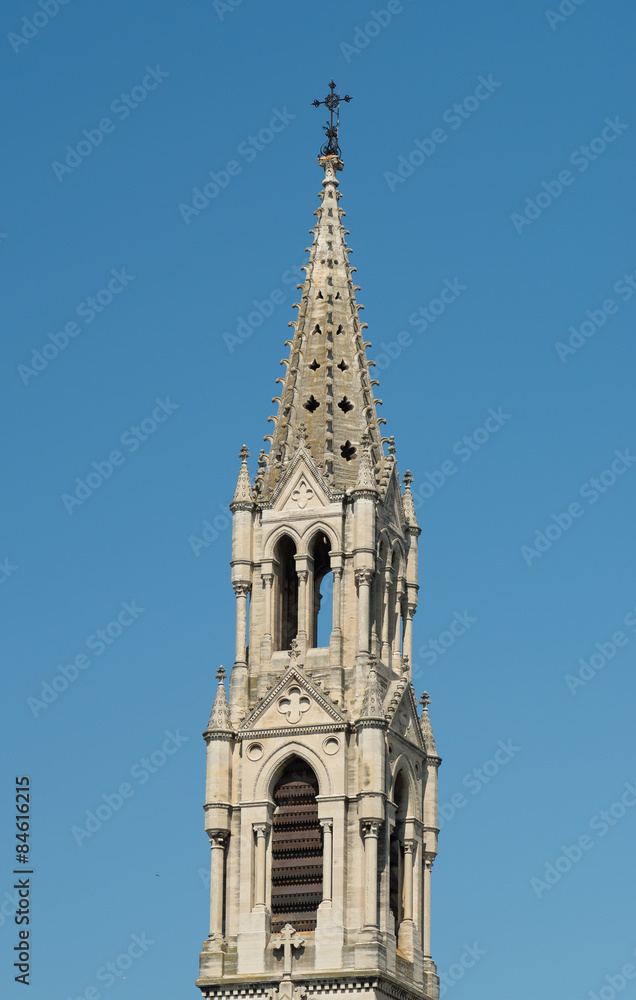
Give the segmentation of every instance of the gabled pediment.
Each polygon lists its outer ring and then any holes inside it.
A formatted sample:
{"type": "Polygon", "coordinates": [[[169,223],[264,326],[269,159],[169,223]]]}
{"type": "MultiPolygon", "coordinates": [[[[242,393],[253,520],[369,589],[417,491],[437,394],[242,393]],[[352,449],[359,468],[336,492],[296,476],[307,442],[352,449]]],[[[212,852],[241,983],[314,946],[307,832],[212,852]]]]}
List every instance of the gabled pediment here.
{"type": "Polygon", "coordinates": [[[305,447],[300,447],[289,464],[275,493],[272,504],[273,509],[278,510],[288,509],[295,512],[299,512],[326,508],[331,504],[330,489],[308,451],[305,447]]]}
{"type": "Polygon", "coordinates": [[[324,726],[332,728],[336,725],[343,726],[347,721],[344,715],[324,692],[312,682],[300,667],[294,665],[287,668],[281,678],[247,717],[241,726],[239,732],[246,732],[265,729],[296,728],[303,728],[307,726],[324,726]]]}
{"type": "Polygon", "coordinates": [[[389,730],[396,733],[403,738],[425,751],[425,744],[418,715],[416,702],[412,686],[406,679],[401,679],[395,685],[391,685],[387,693],[385,716],[389,722],[389,730]]]}

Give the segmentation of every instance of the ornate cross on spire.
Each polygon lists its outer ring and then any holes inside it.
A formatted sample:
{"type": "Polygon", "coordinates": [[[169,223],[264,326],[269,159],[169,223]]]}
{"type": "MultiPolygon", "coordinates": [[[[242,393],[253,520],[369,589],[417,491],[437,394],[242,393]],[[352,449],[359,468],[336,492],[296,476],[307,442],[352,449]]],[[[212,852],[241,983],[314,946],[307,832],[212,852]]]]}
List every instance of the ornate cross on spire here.
{"type": "Polygon", "coordinates": [[[298,948],[304,945],[304,939],[296,931],[291,924],[286,923],[280,933],[276,934],[273,938],[273,944],[274,950],[283,949],[283,974],[284,978],[290,978],[292,965],[292,947],[298,948]]]}
{"type": "Polygon", "coordinates": [[[420,704],[425,712],[426,711],[431,700],[426,690],[422,695],[420,699],[420,704]]]}
{"type": "Polygon", "coordinates": [[[223,681],[227,675],[223,665],[220,665],[220,666],[215,676],[219,682],[223,681]]]}
{"type": "Polygon", "coordinates": [[[326,135],[326,141],[321,147],[319,156],[340,155],[340,148],[338,144],[339,113],[339,106],[341,101],[350,102],[353,98],[348,95],[341,97],[340,94],[335,95],[335,89],[336,85],[333,78],[329,84],[330,90],[330,94],[322,101],[314,100],[311,105],[318,107],[323,104],[327,107],[330,113],[330,120],[322,127],[326,135]],[[334,122],[334,111],[336,112],[335,123],[334,122]]]}

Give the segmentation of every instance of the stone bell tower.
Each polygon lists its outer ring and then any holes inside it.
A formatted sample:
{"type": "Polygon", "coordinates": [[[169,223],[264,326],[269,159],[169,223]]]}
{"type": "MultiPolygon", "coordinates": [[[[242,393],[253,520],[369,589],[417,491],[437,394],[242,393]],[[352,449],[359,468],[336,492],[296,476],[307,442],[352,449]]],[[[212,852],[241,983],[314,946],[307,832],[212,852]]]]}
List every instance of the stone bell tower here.
{"type": "Polygon", "coordinates": [[[326,102],[332,116],[318,162],[324,174],[310,252],[284,365],[268,455],[261,451],[252,483],[244,445],[233,502],[232,582],[236,595],[236,651],[226,698],[223,667],[205,738],[207,749],[205,825],[211,844],[210,932],[202,947],[198,985],[205,998],[343,998],[352,991],[371,1000],[439,997],[439,982],[431,953],[431,869],[437,850],[437,754],[424,694],[420,718],[411,679],[412,625],[417,603],[417,524],[408,471],[400,488],[393,437],[383,437],[367,349],[343,221],[338,176],[343,167],[333,117],[339,101],[333,86],[326,102]]]}

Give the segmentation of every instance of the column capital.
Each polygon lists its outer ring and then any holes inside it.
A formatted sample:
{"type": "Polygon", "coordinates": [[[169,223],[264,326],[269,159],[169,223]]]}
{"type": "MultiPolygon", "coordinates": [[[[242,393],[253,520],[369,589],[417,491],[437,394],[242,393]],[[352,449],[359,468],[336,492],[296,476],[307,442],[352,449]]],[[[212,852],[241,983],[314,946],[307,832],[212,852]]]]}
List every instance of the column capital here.
{"type": "Polygon", "coordinates": [[[257,836],[258,837],[265,837],[269,829],[270,825],[269,823],[253,823],[253,829],[257,836]]]}
{"type": "Polygon", "coordinates": [[[370,586],[374,575],[374,571],[369,569],[355,569],[355,581],[357,586],[359,587],[363,585],[370,586]]]}
{"type": "Polygon", "coordinates": [[[379,835],[379,831],[382,824],[380,821],[371,820],[361,820],[361,832],[364,839],[371,838],[377,839],[379,835]]]}
{"type": "Polygon", "coordinates": [[[231,584],[237,597],[246,597],[251,590],[251,584],[247,582],[241,581],[236,581],[231,584]]]}
{"type": "Polygon", "coordinates": [[[414,854],[416,850],[417,846],[417,842],[412,839],[404,840],[403,845],[404,854],[414,854]]]}
{"type": "Polygon", "coordinates": [[[321,828],[324,830],[331,830],[333,826],[333,819],[322,819],[319,820],[321,828]]]}
{"type": "Polygon", "coordinates": [[[211,849],[219,848],[223,849],[225,846],[229,835],[228,831],[216,829],[207,831],[209,837],[211,849]]]}
{"type": "Polygon", "coordinates": [[[431,872],[436,855],[429,852],[424,852],[424,867],[431,872]]]}

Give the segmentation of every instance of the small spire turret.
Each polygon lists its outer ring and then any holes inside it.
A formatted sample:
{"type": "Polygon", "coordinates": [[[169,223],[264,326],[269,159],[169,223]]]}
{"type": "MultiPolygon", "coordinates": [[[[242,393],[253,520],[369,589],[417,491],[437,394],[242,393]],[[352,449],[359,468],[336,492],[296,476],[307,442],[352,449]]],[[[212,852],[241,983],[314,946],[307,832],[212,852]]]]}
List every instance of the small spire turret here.
{"type": "Polygon", "coordinates": [[[250,453],[249,452],[245,443],[241,448],[239,454],[241,461],[237,482],[231,507],[235,504],[240,503],[252,503],[252,489],[247,462],[250,453]]]}
{"type": "Polygon", "coordinates": [[[211,714],[209,720],[207,730],[214,732],[232,733],[232,729],[228,704],[224,681],[226,674],[224,667],[221,665],[216,675],[218,682],[217,690],[211,714]]]}
{"type": "Polygon", "coordinates": [[[436,746],[431,723],[428,711],[428,707],[431,699],[426,691],[421,695],[420,704],[422,706],[421,725],[427,753],[432,756],[437,756],[436,746]]]}

